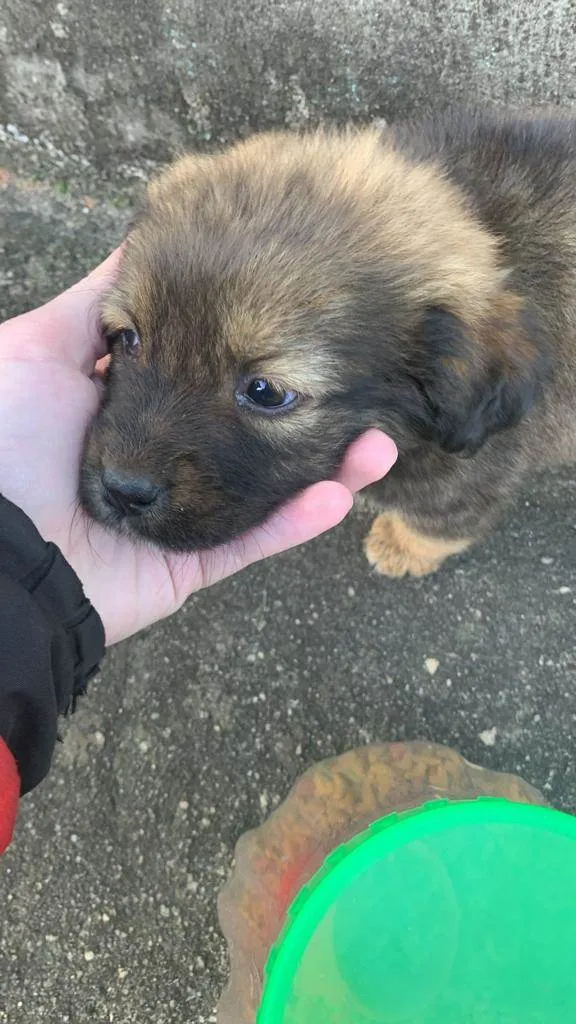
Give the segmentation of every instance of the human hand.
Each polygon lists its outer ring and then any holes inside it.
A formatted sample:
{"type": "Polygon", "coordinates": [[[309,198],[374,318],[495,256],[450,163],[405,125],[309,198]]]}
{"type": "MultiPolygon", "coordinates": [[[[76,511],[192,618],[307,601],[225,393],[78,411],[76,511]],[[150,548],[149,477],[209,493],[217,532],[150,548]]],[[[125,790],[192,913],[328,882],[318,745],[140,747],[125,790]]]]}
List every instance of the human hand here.
{"type": "Polygon", "coordinates": [[[370,430],[350,447],[337,481],[324,481],[313,486],[282,507],[261,526],[223,546],[196,554],[177,555],[147,548],[94,523],[79,509],[77,493],[80,460],[85,432],[98,407],[100,390],[98,374],[107,350],[98,328],[97,301],[113,280],[119,257],[118,249],[90,275],[46,305],[0,325],[0,491],[30,516],[43,537],[57,544],[82,581],[86,593],[104,621],[107,644],[114,643],[175,612],[192,592],[210,585],[259,560],[305,542],[338,524],[351,509],[354,493],[385,475],[398,456],[393,441],[378,430],[370,430]]]}

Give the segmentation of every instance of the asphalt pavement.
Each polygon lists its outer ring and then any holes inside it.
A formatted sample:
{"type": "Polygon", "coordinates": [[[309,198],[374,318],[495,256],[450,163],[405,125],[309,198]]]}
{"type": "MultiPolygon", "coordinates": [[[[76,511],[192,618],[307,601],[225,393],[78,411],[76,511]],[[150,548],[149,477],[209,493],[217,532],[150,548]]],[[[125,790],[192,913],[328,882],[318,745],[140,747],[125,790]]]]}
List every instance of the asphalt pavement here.
{"type": "MultiPolygon", "coordinates": [[[[16,839],[4,861],[0,887],[0,1024],[202,1024],[211,1020],[227,971],[226,950],[216,922],[215,897],[228,872],[235,841],[276,807],[300,772],[318,759],[373,740],[426,739],[454,746],[474,763],[517,773],[542,790],[554,806],[576,812],[576,521],[576,472],[566,470],[533,480],[497,533],[483,546],[451,562],[438,575],[419,581],[384,581],[372,573],[364,559],[360,543],[370,521],[361,508],[329,536],[258,566],[191,599],[177,617],[112,650],[77,714],[68,722],[50,779],[23,802],[16,839]]],[[[120,238],[127,216],[124,200],[112,194],[95,199],[5,178],[0,193],[0,312],[3,317],[24,310],[78,278],[120,238]]]]}

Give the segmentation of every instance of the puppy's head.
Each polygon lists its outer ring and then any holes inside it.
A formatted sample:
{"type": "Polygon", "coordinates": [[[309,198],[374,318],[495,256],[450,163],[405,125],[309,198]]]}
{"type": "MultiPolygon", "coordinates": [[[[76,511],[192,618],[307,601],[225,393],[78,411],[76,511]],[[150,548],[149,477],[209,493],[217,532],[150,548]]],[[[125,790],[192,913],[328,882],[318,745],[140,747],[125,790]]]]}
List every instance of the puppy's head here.
{"type": "Polygon", "coordinates": [[[111,342],[112,356],[104,401],[87,439],[80,486],[84,505],[95,518],[170,549],[189,550],[222,542],[256,524],[290,495],[335,472],[349,443],[371,424],[386,428],[402,447],[424,441],[452,451],[475,451],[491,433],[516,421],[534,393],[535,352],[524,328],[522,303],[507,291],[494,240],[469,215],[459,195],[434,166],[411,164],[375,131],[357,133],[259,136],[216,157],[184,158],[150,186],[147,203],[129,235],[118,282],[103,306],[103,327],[111,342]]]}

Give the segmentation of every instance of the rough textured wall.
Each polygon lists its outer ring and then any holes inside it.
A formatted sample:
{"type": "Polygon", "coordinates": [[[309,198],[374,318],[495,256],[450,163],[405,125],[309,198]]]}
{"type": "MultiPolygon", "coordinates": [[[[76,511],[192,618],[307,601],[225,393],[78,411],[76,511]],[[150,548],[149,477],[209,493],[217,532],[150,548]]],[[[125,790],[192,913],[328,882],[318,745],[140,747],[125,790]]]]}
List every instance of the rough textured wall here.
{"type": "Polygon", "coordinates": [[[0,121],[11,167],[64,177],[91,176],[117,181],[145,171],[148,163],[164,160],[181,147],[210,145],[267,126],[312,124],[321,118],[338,119],[397,116],[418,108],[422,103],[481,98],[497,102],[573,104],[576,97],[576,3],[570,0],[232,0],[1,0],[0,51],[3,81],[0,85],[0,121]]]}

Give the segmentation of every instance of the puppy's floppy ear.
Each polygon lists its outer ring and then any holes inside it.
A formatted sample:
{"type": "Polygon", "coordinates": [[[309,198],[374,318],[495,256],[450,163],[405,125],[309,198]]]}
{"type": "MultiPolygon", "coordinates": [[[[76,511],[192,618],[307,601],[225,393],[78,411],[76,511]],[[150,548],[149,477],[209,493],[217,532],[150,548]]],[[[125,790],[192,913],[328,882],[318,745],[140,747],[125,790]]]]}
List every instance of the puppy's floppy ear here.
{"type": "Polygon", "coordinates": [[[492,434],[517,424],[534,403],[548,365],[535,321],[518,296],[505,291],[496,299],[488,316],[473,328],[446,309],[435,307],[428,308],[419,328],[409,371],[421,394],[423,417],[417,428],[427,438],[435,441],[447,452],[473,455],[492,434]]]}

